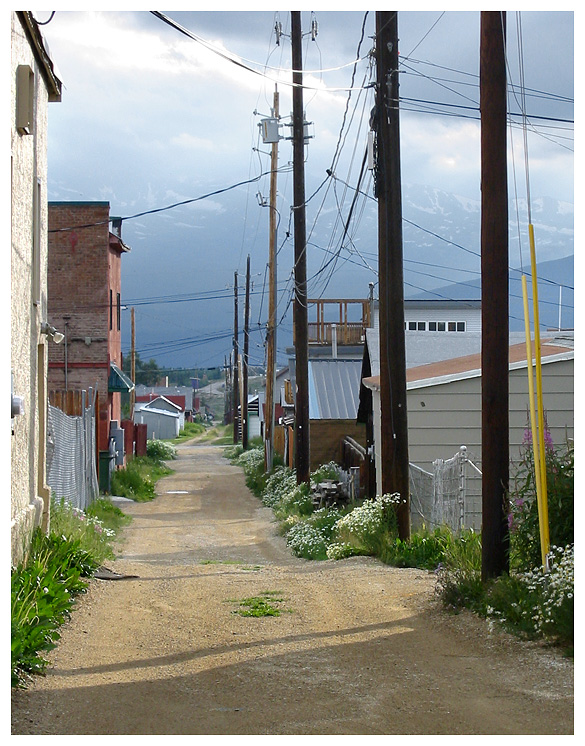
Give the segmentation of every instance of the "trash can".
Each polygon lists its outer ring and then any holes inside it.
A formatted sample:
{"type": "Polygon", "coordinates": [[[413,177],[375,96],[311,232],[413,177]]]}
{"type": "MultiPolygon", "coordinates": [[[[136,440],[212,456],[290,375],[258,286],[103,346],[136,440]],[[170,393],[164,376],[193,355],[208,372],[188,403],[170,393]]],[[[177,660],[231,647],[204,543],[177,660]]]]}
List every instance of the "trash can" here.
{"type": "Polygon", "coordinates": [[[113,468],[113,463],[115,458],[115,454],[108,451],[99,451],[99,487],[100,493],[109,494],[111,490],[111,475],[113,468]]]}

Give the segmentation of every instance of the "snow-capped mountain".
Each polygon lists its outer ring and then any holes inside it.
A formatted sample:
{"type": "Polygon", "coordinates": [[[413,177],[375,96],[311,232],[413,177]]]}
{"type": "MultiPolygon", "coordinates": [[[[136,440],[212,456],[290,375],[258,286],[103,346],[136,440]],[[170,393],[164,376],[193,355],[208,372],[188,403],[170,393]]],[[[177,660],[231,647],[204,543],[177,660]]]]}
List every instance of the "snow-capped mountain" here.
{"type": "MultiPolygon", "coordinates": [[[[414,294],[452,282],[465,282],[479,276],[480,266],[481,201],[464,198],[425,186],[404,185],[402,201],[406,295],[414,294]]],[[[541,263],[574,255],[574,210],[573,205],[546,197],[533,200],[530,218],[534,228],[537,262],[541,263]]],[[[509,245],[510,267],[530,267],[530,250],[528,232],[529,219],[526,201],[511,199],[509,207],[509,245]]],[[[564,281],[573,286],[572,276],[564,281]]]]}

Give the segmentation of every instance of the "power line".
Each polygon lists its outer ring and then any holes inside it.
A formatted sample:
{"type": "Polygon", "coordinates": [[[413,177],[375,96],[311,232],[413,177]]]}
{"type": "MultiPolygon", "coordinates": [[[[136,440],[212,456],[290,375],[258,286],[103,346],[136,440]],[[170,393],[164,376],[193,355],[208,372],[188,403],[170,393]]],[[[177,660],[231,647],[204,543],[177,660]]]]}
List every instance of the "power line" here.
{"type": "MultiPolygon", "coordinates": [[[[210,51],[238,67],[256,75],[293,88],[297,87],[314,91],[321,91],[325,90],[329,92],[338,91],[345,91],[350,89],[343,87],[316,87],[290,82],[285,79],[275,78],[235,58],[231,53],[227,53],[208,42],[182,26],[160,12],[156,11],[149,11],[157,18],[203,46],[210,51]]],[[[337,71],[354,64],[354,61],[342,65],[334,68],[309,71],[304,71],[311,74],[337,71]]],[[[269,68],[279,73],[290,73],[295,72],[292,70],[282,70],[282,68],[269,68]]],[[[264,68],[268,67],[265,63],[264,68]]],[[[261,64],[253,62],[252,64],[261,64]]]]}
{"type": "MultiPolygon", "coordinates": [[[[163,212],[183,206],[195,203],[211,197],[231,191],[241,186],[256,182],[271,172],[269,171],[260,174],[252,178],[238,182],[227,187],[221,188],[197,197],[184,200],[162,207],[145,211],[124,217],[118,219],[122,221],[126,221],[146,216],[163,212]]],[[[48,233],[57,233],[94,227],[100,225],[109,224],[112,220],[105,220],[92,223],[84,224],[49,230],[48,233]]]]}

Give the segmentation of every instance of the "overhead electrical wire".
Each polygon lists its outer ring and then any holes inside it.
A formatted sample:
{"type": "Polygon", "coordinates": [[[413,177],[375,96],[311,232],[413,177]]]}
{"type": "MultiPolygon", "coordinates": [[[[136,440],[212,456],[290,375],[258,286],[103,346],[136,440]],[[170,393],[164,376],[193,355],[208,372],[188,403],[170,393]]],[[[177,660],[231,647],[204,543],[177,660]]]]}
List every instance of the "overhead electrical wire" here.
{"type": "MultiPolygon", "coordinates": [[[[252,178],[238,182],[227,187],[221,188],[197,197],[184,200],[159,208],[155,208],[119,218],[122,222],[167,211],[198,202],[211,197],[228,192],[245,185],[256,182],[271,172],[269,171],[260,174],[252,178]]],[[[56,229],[50,229],[48,233],[58,233],[65,232],[107,224],[111,223],[110,219],[91,223],[83,224],[56,229]]]]}
{"type": "MultiPolygon", "coordinates": [[[[241,61],[246,58],[238,59],[230,53],[224,51],[216,47],[158,11],[150,11],[155,17],[164,22],[203,46],[210,51],[236,66],[256,75],[272,80],[277,83],[290,87],[301,87],[306,90],[320,91],[325,90],[329,92],[338,91],[345,91],[349,89],[343,87],[326,87],[326,88],[311,86],[304,83],[301,85],[285,79],[275,78],[241,61]]],[[[313,71],[307,70],[302,71],[306,74],[318,74],[337,71],[354,64],[354,61],[342,65],[334,68],[313,71]]],[[[293,70],[283,70],[280,68],[273,68],[276,72],[293,74],[293,70]]],[[[254,62],[248,61],[252,64],[260,64],[254,62]]]]}
{"type": "MultiPolygon", "coordinates": [[[[354,191],[354,196],[351,202],[349,214],[346,220],[343,224],[343,234],[334,258],[330,257],[322,266],[315,276],[324,275],[325,270],[329,268],[329,274],[323,292],[331,279],[335,270],[335,263],[340,256],[340,253],[344,247],[351,253],[351,249],[343,246],[345,239],[351,240],[349,233],[349,229],[351,220],[356,211],[357,201],[359,195],[363,195],[362,214],[365,207],[366,202],[370,195],[361,191],[361,176],[357,187],[354,191]]],[[[323,69],[314,71],[305,70],[306,73],[323,73],[341,69],[350,65],[354,65],[354,70],[350,87],[338,88],[332,89],[326,88],[327,91],[337,90],[342,91],[347,91],[349,95],[346,105],[343,124],[342,125],[332,165],[336,164],[340,154],[340,149],[349,103],[351,96],[351,92],[355,90],[361,92],[365,90],[371,89],[371,84],[365,84],[365,78],[363,86],[354,86],[354,78],[357,64],[361,61],[368,59],[369,55],[360,56],[360,49],[358,45],[358,53],[354,61],[338,68],[323,69]]],[[[238,183],[224,189],[217,190],[193,199],[185,200],[168,206],[139,213],[123,218],[123,220],[128,220],[153,214],[185,205],[217,195],[244,185],[248,185],[255,182],[268,175],[270,171],[261,173],[259,176],[238,183]]],[[[227,60],[256,74],[262,75],[264,74],[247,66],[235,59],[227,55],[220,50],[212,47],[203,40],[180,26],[170,19],[164,17],[162,13],[156,12],[151,12],[161,20],[173,26],[182,33],[184,33],[195,41],[202,44],[215,53],[226,58],[227,60]]],[[[400,99],[411,106],[415,105],[429,107],[457,108],[464,111],[474,109],[470,106],[416,99],[402,98],[400,99]]],[[[335,186],[335,180],[340,180],[335,176],[333,167],[330,174],[329,171],[326,177],[320,185],[306,202],[308,202],[315,197],[320,190],[327,184],[335,186]]],[[[442,237],[437,234],[405,219],[405,222],[409,223],[414,227],[424,231],[435,237],[472,254],[476,253],[442,237]]],[[[428,76],[422,76],[458,95],[471,101],[472,100],[452,88],[443,81],[439,81],[439,79],[428,76]]],[[[545,121],[572,123],[572,120],[563,120],[555,118],[539,117],[534,116],[533,119],[537,119],[545,121]]],[[[415,51],[423,40],[442,17],[442,14],[429,31],[414,48],[411,53],[415,51]]],[[[432,64],[430,63],[422,63],[411,58],[401,58],[401,63],[407,59],[410,63],[419,64],[432,64]]],[[[191,300],[187,298],[177,299],[170,299],[164,302],[181,302],[191,300]]],[[[290,232],[288,232],[278,251],[282,250],[290,235],[290,232]]],[[[420,76],[419,71],[408,70],[402,74],[412,74],[420,76]]],[[[324,200],[317,214],[313,227],[315,227],[324,202],[324,200]]],[[[290,298],[281,320],[282,323],[290,305],[290,298]]],[[[533,92],[540,97],[548,97],[548,94],[541,92],[533,92]]],[[[446,112],[441,112],[436,109],[432,111],[427,112],[435,114],[440,113],[450,115],[446,112]]],[[[271,68],[266,64],[264,69],[273,69],[282,72],[282,68],[271,68]]],[[[362,40],[363,38],[363,32],[367,15],[366,11],[362,28],[362,40]]],[[[312,88],[305,85],[303,87],[316,91],[324,89],[318,88],[312,88]]],[[[344,262],[352,261],[349,256],[342,261],[344,262]]],[[[463,118],[469,118],[465,115],[459,114],[453,116],[459,116],[463,118]]],[[[287,288],[290,283],[290,276],[286,282],[287,288]]],[[[338,211],[341,216],[340,205],[338,201],[338,211]]],[[[561,98],[553,99],[551,94],[550,100],[561,100],[561,98]]],[[[211,297],[207,298],[200,298],[203,300],[214,299],[211,297]]],[[[460,72],[463,76],[472,74],[460,72]]],[[[365,266],[365,259],[360,255],[365,266]]],[[[75,228],[80,228],[86,226],[75,226],[75,228]]],[[[568,104],[571,99],[566,99],[568,104]]],[[[420,110],[419,113],[427,113],[420,110]]],[[[349,134],[346,131],[345,138],[349,134]]],[[[224,296],[216,296],[221,299],[224,296]]],[[[522,115],[511,115],[514,116],[524,116],[522,115]]],[[[417,111],[413,108],[412,111],[417,111]]],[[[329,185],[327,190],[329,192],[329,185]]],[[[367,267],[371,270],[373,268],[367,267]]],[[[157,302],[153,300],[152,303],[157,302]]],[[[269,78],[269,76],[263,76],[269,78]]]]}

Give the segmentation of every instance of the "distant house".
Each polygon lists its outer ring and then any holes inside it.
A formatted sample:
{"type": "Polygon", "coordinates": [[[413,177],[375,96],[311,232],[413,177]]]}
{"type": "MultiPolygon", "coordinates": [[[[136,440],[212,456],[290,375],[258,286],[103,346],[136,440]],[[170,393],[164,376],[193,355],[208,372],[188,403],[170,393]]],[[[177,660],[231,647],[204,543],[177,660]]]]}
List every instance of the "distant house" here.
{"type": "Polygon", "coordinates": [[[177,438],[180,432],[181,412],[179,407],[163,397],[159,397],[151,402],[137,403],[134,410],[134,424],[147,426],[147,438],[153,440],[164,440],[177,438]]]}
{"type": "Polygon", "coordinates": [[[423,300],[405,299],[404,306],[405,330],[409,332],[437,332],[443,334],[481,333],[481,301],[474,299],[467,300],[463,299],[454,300],[446,299],[427,299],[423,300]]]}
{"type": "MultiPolygon", "coordinates": [[[[248,439],[262,437],[264,432],[264,416],[265,394],[262,392],[254,395],[248,395],[248,439]]],[[[239,407],[240,412],[241,414],[241,407],[239,407]]]]}
{"type": "Polygon", "coordinates": [[[91,388],[98,393],[98,447],[101,454],[109,451],[113,428],[118,429],[121,419],[121,393],[131,391],[135,385],[122,371],[121,334],[121,257],[131,250],[121,239],[121,221],[110,217],[110,206],[108,202],[49,202],[49,257],[48,274],[49,312],[54,324],[65,334],[64,342],[58,347],[51,347],[49,361],[49,388],[54,391],[85,390],[91,388]]]}
{"type": "Polygon", "coordinates": [[[49,525],[50,491],[46,483],[47,379],[48,350],[58,338],[47,305],[47,132],[48,102],[60,102],[62,86],[37,23],[31,11],[11,11],[11,93],[10,112],[11,134],[11,256],[10,260],[11,302],[11,551],[12,563],[18,563],[27,549],[33,529],[41,525],[46,529],[49,525]]]}
{"type": "MultiPolygon", "coordinates": [[[[434,460],[451,458],[463,444],[467,447],[470,458],[481,468],[481,434],[482,428],[481,355],[470,355],[407,369],[407,398],[409,461],[428,470],[434,460]]],[[[542,373],[544,405],[548,427],[554,442],[559,444],[573,438],[574,420],[574,343],[571,335],[558,336],[548,335],[542,342],[542,373]]],[[[509,350],[510,452],[511,459],[517,459],[529,424],[528,368],[525,343],[511,345],[509,350]]],[[[360,420],[367,416],[365,401],[372,407],[373,438],[378,464],[380,444],[380,383],[379,374],[364,378],[360,406],[360,420]],[[364,394],[364,388],[372,394],[371,398],[364,394]]],[[[381,490],[381,475],[377,469],[377,492],[381,490]]]]}
{"type": "Polygon", "coordinates": [[[178,411],[180,418],[180,430],[184,430],[186,417],[185,408],[185,396],[171,395],[167,396],[152,394],[136,396],[135,404],[135,408],[142,405],[152,403],[155,408],[167,409],[169,411],[178,411]]]}
{"type": "Polygon", "coordinates": [[[194,387],[184,386],[172,386],[164,385],[150,386],[138,384],[135,390],[135,401],[142,401],[151,400],[159,396],[163,396],[181,407],[184,413],[184,421],[192,421],[194,416],[199,412],[199,397],[195,396],[194,387]]]}
{"type": "MultiPolygon", "coordinates": [[[[185,416],[184,407],[179,403],[164,396],[157,396],[142,402],[136,401],[134,411],[135,416],[134,418],[135,424],[139,424],[136,418],[136,414],[145,410],[152,411],[154,410],[168,412],[174,416],[178,416],[178,422],[179,432],[185,429],[185,416]]],[[[175,435],[170,437],[176,437],[175,435]]]]}

